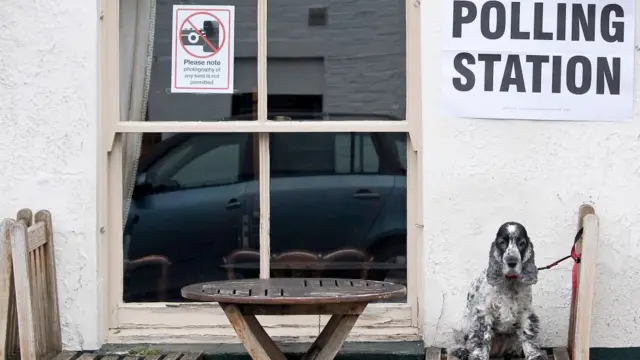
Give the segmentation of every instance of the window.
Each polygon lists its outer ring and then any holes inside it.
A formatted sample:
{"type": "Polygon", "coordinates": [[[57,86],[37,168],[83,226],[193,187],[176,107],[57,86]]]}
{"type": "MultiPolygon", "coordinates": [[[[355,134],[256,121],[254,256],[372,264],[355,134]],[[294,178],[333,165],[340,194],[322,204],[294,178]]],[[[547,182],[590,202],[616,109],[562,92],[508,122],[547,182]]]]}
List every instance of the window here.
{"type": "MultiPolygon", "coordinates": [[[[420,149],[419,4],[411,0],[337,0],[324,4],[295,0],[192,0],[189,5],[233,6],[233,42],[218,24],[201,24],[208,40],[234,64],[229,77],[230,89],[217,93],[175,92],[172,74],[173,8],[186,2],[177,0],[123,0],[102,2],[102,116],[101,201],[100,222],[103,245],[106,302],[104,309],[107,341],[117,343],[132,337],[147,342],[168,338],[181,343],[212,336],[217,342],[236,337],[217,304],[195,303],[181,298],[180,288],[191,283],[224,279],[293,276],[354,277],[406,283],[409,296],[395,303],[370,304],[351,335],[367,340],[373,328],[384,327],[389,336],[419,337],[417,308],[420,295],[420,241],[417,226],[420,213],[419,155],[420,149]],[[311,272],[294,266],[288,257],[290,250],[304,250],[317,261],[338,262],[342,265],[311,272]],[[348,258],[338,258],[336,252],[347,247],[361,252],[348,258]],[[315,17],[320,5],[323,21],[310,21],[310,13],[315,17]]],[[[283,316],[266,325],[267,331],[289,337],[294,326],[297,336],[317,336],[320,316],[283,316]]],[[[201,45],[203,52],[211,51],[210,44],[201,45]]],[[[196,74],[200,85],[207,75],[196,74]]]]}

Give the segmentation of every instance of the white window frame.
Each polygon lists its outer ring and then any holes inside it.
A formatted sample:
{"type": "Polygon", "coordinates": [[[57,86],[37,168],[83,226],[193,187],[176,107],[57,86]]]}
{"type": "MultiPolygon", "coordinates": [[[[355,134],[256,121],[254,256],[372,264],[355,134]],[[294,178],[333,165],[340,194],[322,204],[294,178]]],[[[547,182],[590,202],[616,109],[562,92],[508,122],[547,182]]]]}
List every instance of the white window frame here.
{"type": "MultiPolygon", "coordinates": [[[[110,343],[203,343],[238,342],[237,337],[217,303],[123,303],[122,298],[123,253],[122,244],[122,133],[230,132],[258,133],[260,173],[269,173],[269,133],[322,132],[400,132],[408,134],[407,157],[407,257],[408,294],[406,303],[377,303],[369,305],[349,336],[349,341],[415,340],[422,338],[419,310],[423,296],[422,277],[422,215],[421,147],[420,30],[420,1],[406,0],[406,119],[399,121],[360,120],[348,121],[266,121],[267,109],[266,96],[267,92],[266,47],[267,0],[258,0],[258,121],[198,122],[200,121],[140,122],[119,121],[119,0],[100,0],[100,107],[98,171],[98,238],[101,314],[101,340],[110,343]]],[[[317,336],[328,316],[299,316],[259,317],[267,332],[277,340],[298,341],[311,341],[317,336]]],[[[260,227],[261,277],[268,277],[269,233],[269,211],[260,211],[260,227]]],[[[260,176],[260,209],[269,209],[269,177],[260,176]]]]}

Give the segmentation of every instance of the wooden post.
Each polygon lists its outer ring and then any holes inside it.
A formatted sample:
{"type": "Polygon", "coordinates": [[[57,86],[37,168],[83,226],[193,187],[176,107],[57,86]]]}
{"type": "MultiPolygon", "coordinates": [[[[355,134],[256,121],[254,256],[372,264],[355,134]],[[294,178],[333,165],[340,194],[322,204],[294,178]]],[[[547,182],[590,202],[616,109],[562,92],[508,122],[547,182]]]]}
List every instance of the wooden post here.
{"type": "Polygon", "coordinates": [[[590,205],[583,205],[580,209],[580,219],[579,224],[583,229],[582,239],[576,247],[576,252],[581,255],[581,260],[578,266],[577,281],[578,285],[576,290],[577,294],[575,301],[573,313],[573,346],[569,348],[572,353],[572,360],[589,360],[590,342],[590,332],[592,311],[595,288],[596,265],[599,236],[599,219],[594,210],[590,205]]]}
{"type": "MultiPolygon", "coordinates": [[[[575,339],[576,314],[578,290],[577,288],[572,290],[571,304],[570,309],[570,316],[568,336],[568,348],[570,353],[573,354],[575,339]]],[[[579,209],[577,226],[576,230],[579,231],[584,226],[584,217],[589,214],[595,214],[595,210],[591,205],[583,204],[579,209]]],[[[582,252],[584,232],[582,238],[578,240],[575,246],[576,254],[580,255],[582,252]]],[[[576,268],[578,280],[580,276],[581,264],[577,264],[576,268]]],[[[578,281],[578,287],[580,282],[578,281]]]]}

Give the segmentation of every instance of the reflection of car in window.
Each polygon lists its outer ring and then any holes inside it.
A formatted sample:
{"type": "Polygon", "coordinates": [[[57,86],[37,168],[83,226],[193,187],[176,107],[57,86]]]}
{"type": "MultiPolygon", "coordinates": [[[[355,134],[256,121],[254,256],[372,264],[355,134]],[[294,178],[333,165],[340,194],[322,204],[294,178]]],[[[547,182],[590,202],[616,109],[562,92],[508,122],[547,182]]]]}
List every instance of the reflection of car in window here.
{"type": "MultiPolygon", "coordinates": [[[[221,266],[223,257],[242,247],[259,248],[257,216],[259,209],[258,161],[255,135],[243,133],[193,133],[174,135],[155,146],[148,155],[140,160],[136,183],[125,230],[131,236],[126,253],[129,258],[137,258],[151,254],[168,256],[172,263],[169,284],[169,295],[180,301],[179,289],[189,283],[222,279],[226,278],[226,271],[221,266]]],[[[323,253],[346,247],[366,248],[379,262],[406,255],[406,133],[272,133],[270,137],[271,199],[271,251],[275,253],[291,249],[301,249],[323,253]]],[[[126,301],[151,301],[145,297],[153,292],[153,282],[141,275],[131,274],[124,289],[126,301]]],[[[384,272],[370,271],[372,278],[384,277],[384,272]]],[[[375,119],[381,116],[360,115],[361,119],[375,119]]],[[[295,114],[280,114],[295,119],[295,114]]],[[[321,118],[336,119],[320,113],[321,118]]],[[[343,118],[354,119],[348,113],[343,118]]],[[[309,118],[309,113],[298,116],[309,118]]]]}

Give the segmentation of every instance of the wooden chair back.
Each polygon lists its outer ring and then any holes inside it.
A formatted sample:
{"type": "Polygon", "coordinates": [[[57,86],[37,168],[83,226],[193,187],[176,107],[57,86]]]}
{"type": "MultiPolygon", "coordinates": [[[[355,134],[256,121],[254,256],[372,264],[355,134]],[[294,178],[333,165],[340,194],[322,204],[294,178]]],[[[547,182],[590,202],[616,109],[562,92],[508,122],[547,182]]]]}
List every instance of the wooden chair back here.
{"type": "Polygon", "coordinates": [[[11,219],[5,219],[0,224],[0,323],[0,359],[5,359],[14,358],[19,352],[19,334],[16,303],[15,288],[15,284],[12,261],[10,229],[15,220],[11,219]]]}
{"type": "Polygon", "coordinates": [[[157,301],[167,301],[167,290],[169,279],[169,269],[172,264],[168,257],[156,254],[152,254],[135,259],[129,259],[128,255],[128,251],[131,241],[133,228],[139,221],[139,215],[134,215],[132,219],[126,225],[123,232],[124,242],[124,261],[123,268],[125,276],[125,282],[127,276],[135,271],[136,269],[148,267],[155,267],[159,269],[159,273],[157,291],[157,301]]]}
{"type": "Polygon", "coordinates": [[[361,250],[353,248],[347,248],[334,251],[323,256],[322,259],[325,262],[346,262],[344,263],[352,262],[360,264],[360,269],[355,272],[352,270],[325,270],[323,276],[328,277],[345,278],[352,278],[367,279],[371,261],[373,261],[373,256],[361,250]]]}
{"type": "Polygon", "coordinates": [[[306,277],[310,276],[315,277],[322,271],[317,269],[311,270],[298,269],[295,265],[287,266],[287,264],[304,263],[311,263],[320,261],[320,256],[311,252],[303,250],[292,250],[276,255],[271,261],[271,263],[279,265],[277,269],[273,269],[274,277],[306,277]],[[283,265],[283,269],[279,267],[283,265]]]}
{"type": "Polygon", "coordinates": [[[170,265],[171,267],[171,262],[167,257],[160,255],[149,255],[133,260],[124,260],[124,272],[127,273],[132,272],[139,268],[149,266],[156,266],[160,268],[160,273],[158,281],[157,296],[158,301],[167,301],[167,293],[169,270],[170,265]]]}
{"type": "MultiPolygon", "coordinates": [[[[229,266],[227,269],[227,276],[229,280],[234,280],[238,277],[235,275],[239,272],[245,273],[247,272],[235,268],[231,265],[238,263],[245,262],[260,262],[260,255],[259,251],[251,249],[238,249],[230,253],[227,257],[223,259],[224,263],[229,266]]],[[[252,272],[256,273],[255,279],[259,277],[259,268],[252,272]]]]}
{"type": "Polygon", "coordinates": [[[17,316],[19,332],[20,355],[22,360],[37,360],[49,358],[61,351],[61,335],[55,265],[52,221],[51,214],[46,210],[39,210],[33,218],[30,209],[23,209],[18,212],[17,221],[11,223],[9,227],[9,235],[11,243],[12,259],[15,283],[17,316]]]}

